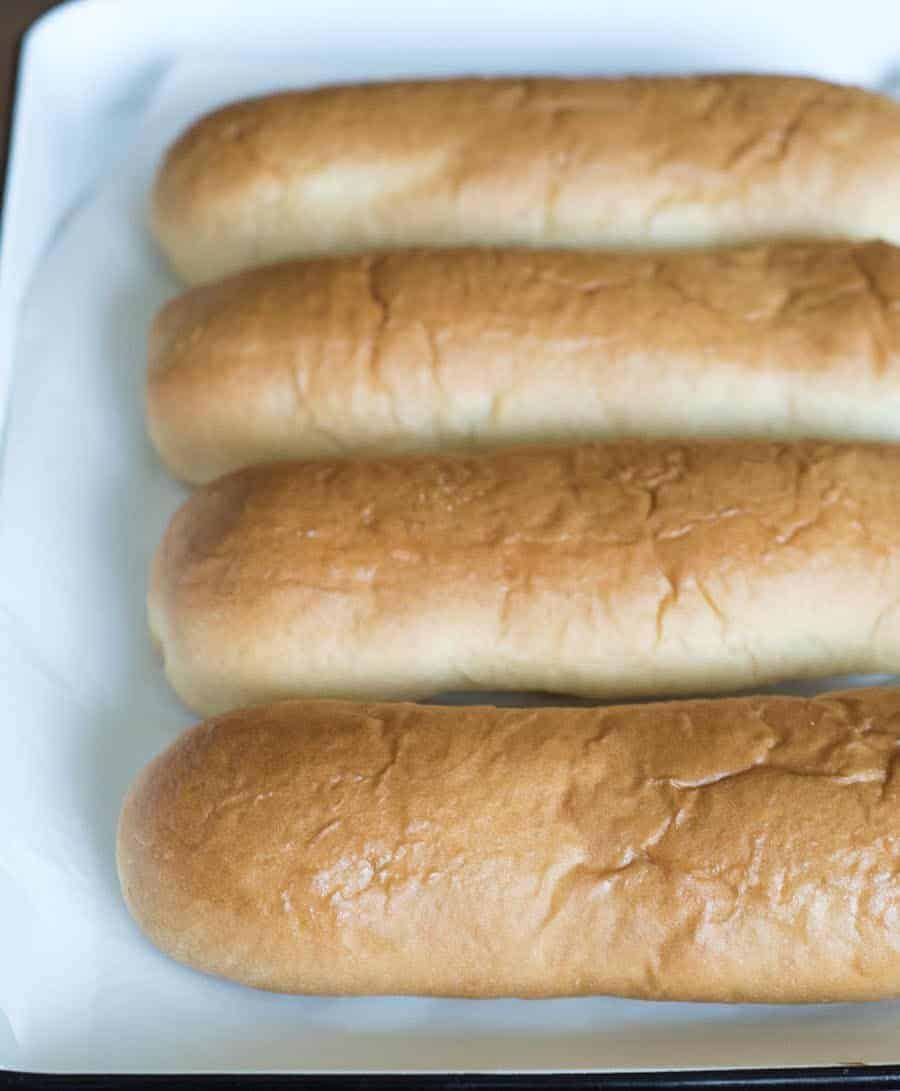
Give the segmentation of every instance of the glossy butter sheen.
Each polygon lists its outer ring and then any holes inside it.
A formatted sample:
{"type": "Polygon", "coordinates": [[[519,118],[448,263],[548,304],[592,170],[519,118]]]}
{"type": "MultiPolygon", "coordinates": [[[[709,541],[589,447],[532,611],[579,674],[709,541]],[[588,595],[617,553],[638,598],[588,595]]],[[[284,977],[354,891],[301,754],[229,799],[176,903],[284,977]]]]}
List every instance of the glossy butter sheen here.
{"type": "Polygon", "coordinates": [[[291,701],[227,715],[189,730],[141,773],[123,805],[117,856],[124,896],[138,924],[163,951],[189,965],[260,988],[303,993],[538,997],[595,994],[675,1000],[782,1002],[870,1000],[900,996],[900,690],[883,688],[808,699],[768,697],[587,709],[454,708],[291,701]]]}
{"type": "Polygon", "coordinates": [[[288,696],[406,698],[453,690],[540,690],[600,697],[712,692],[795,678],[882,671],[900,674],[900,446],[622,441],[617,443],[279,464],[241,470],[197,491],[173,517],[154,559],[148,613],[171,683],[190,707],[205,714],[288,696]]]}

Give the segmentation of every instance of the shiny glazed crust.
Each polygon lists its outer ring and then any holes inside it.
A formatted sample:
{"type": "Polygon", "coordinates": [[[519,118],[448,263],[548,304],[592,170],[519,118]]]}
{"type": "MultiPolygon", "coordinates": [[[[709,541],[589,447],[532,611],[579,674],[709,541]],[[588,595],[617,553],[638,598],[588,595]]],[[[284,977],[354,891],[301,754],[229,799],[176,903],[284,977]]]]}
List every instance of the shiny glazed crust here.
{"type": "Polygon", "coordinates": [[[873,671],[900,673],[900,446],[633,441],[491,452],[278,464],[239,471],[197,491],[174,516],[154,559],[148,611],[171,683],[189,706],[205,715],[288,696],[407,699],[448,690],[539,690],[599,697],[707,693],[796,678],[873,671]]]}
{"type": "Polygon", "coordinates": [[[234,103],[198,121],[173,145],[159,171],[152,199],[152,225],[176,272],[195,283],[284,258],[413,246],[495,245],[652,247],[699,246],[788,237],[879,237],[900,242],[900,201],[895,180],[900,169],[900,104],[872,93],[804,78],[718,74],[713,76],[615,79],[469,79],[327,87],[234,103]]]}
{"type": "Polygon", "coordinates": [[[297,701],[233,713],[189,730],[141,773],[126,799],[119,826],[118,865],[125,899],[139,926],[163,951],[192,967],[261,988],[298,993],[406,993],[476,997],[600,994],[675,1000],[786,1002],[869,1000],[900,996],[900,777],[900,690],[883,688],[810,699],[771,697],[590,709],[451,708],[297,701]]]}
{"type": "Polygon", "coordinates": [[[148,427],[157,448],[174,475],[196,484],[251,463],[354,453],[380,454],[466,445],[638,436],[730,436],[900,440],[900,251],[883,243],[834,243],[763,245],[724,251],[641,254],[507,250],[430,251],[297,262],[253,271],[187,292],[163,307],[152,329],[147,389],[148,427]]]}

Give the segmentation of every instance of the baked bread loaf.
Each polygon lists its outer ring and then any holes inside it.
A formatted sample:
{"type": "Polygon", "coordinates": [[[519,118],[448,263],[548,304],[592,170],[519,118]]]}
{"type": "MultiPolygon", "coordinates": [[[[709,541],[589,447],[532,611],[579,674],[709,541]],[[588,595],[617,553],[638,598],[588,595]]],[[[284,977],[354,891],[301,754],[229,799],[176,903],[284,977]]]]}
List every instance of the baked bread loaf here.
{"type": "Polygon", "coordinates": [[[406,698],[453,690],[540,690],[596,697],[709,693],[795,678],[875,671],[900,672],[900,446],[634,441],[620,443],[281,464],[247,468],[199,490],[175,513],[154,559],[148,613],[173,687],[191,708],[205,715],[288,696],[406,698]]]}
{"type": "Polygon", "coordinates": [[[715,76],[609,79],[495,78],[334,86],[260,98],[227,106],[193,124],[169,150],[154,185],[151,220],[159,243],[179,275],[196,283],[285,258],[413,246],[701,246],[786,237],[879,237],[900,242],[900,103],[859,89],[785,76],[715,76]]]}
{"type": "Polygon", "coordinates": [[[152,329],[147,391],[148,431],[173,474],[194,484],[254,462],[359,452],[382,453],[471,445],[627,436],[738,435],[777,438],[900,439],[900,250],[881,243],[834,243],[766,245],[727,251],[644,254],[508,250],[435,251],[318,260],[254,270],[186,293],[163,308],[152,329]]]}
{"type": "Polygon", "coordinates": [[[141,773],[125,801],[119,826],[118,863],[124,897],[138,924],[159,949],[188,965],[257,987],[295,993],[546,997],[591,994],[675,1000],[781,1002],[872,1000],[900,996],[900,777],[900,689],[874,689],[810,699],[771,697],[582,709],[512,709],[293,701],[232,713],[189,730],[141,773]]]}

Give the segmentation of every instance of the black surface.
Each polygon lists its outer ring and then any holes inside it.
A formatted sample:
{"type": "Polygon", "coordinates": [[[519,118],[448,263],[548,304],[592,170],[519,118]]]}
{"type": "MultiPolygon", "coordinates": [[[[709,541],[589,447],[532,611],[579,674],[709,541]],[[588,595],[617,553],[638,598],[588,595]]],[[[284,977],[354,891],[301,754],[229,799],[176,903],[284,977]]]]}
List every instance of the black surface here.
{"type": "MultiPolygon", "coordinates": [[[[381,1075],[377,1076],[268,1076],[230,1075],[199,1076],[173,1075],[60,1075],[0,1070],[0,1091],[163,1091],[269,1091],[290,1091],[409,1091],[420,1088],[431,1091],[545,1091],[558,1087],[562,1091],[645,1091],[652,1088],[681,1089],[752,1088],[829,1089],[900,1088],[900,1065],[826,1068],[746,1070],[661,1073],[497,1076],[477,1074],[424,1076],[381,1075]]],[[[14,88],[22,36],[33,21],[63,0],[0,0],[0,117],[3,126],[0,144],[0,170],[4,195],[14,88]]]]}
{"type": "Polygon", "coordinates": [[[2,135],[0,142],[0,176],[3,180],[3,193],[5,193],[7,162],[15,83],[24,32],[41,15],[59,4],[63,0],[0,0],[0,131],[2,135]]]}
{"type": "Polygon", "coordinates": [[[741,1087],[806,1089],[845,1088],[900,1088],[900,1067],[855,1067],[778,1070],[741,1070],[709,1072],[643,1073],[615,1075],[543,1075],[497,1076],[474,1074],[435,1076],[193,1076],[147,1076],[85,1075],[63,1076],[0,1072],[0,1089],[14,1091],[108,1091],[121,1088],[125,1091],[178,1091],[189,1088],[198,1091],[286,1091],[294,1087],[306,1091],[407,1091],[419,1088],[429,1091],[547,1091],[556,1087],[564,1091],[606,1091],[645,1091],[652,1088],[691,1090],[741,1087]]]}

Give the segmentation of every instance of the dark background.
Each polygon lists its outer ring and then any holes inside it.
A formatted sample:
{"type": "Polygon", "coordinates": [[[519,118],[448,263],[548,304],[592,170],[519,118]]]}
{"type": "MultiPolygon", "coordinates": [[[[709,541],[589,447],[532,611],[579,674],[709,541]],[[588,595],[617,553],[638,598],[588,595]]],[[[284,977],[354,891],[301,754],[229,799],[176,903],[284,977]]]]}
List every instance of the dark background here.
{"type": "Polygon", "coordinates": [[[49,9],[59,4],[62,0],[0,0],[0,127],[0,179],[5,179],[7,160],[9,129],[17,59],[22,36],[32,22],[49,9]]]}

